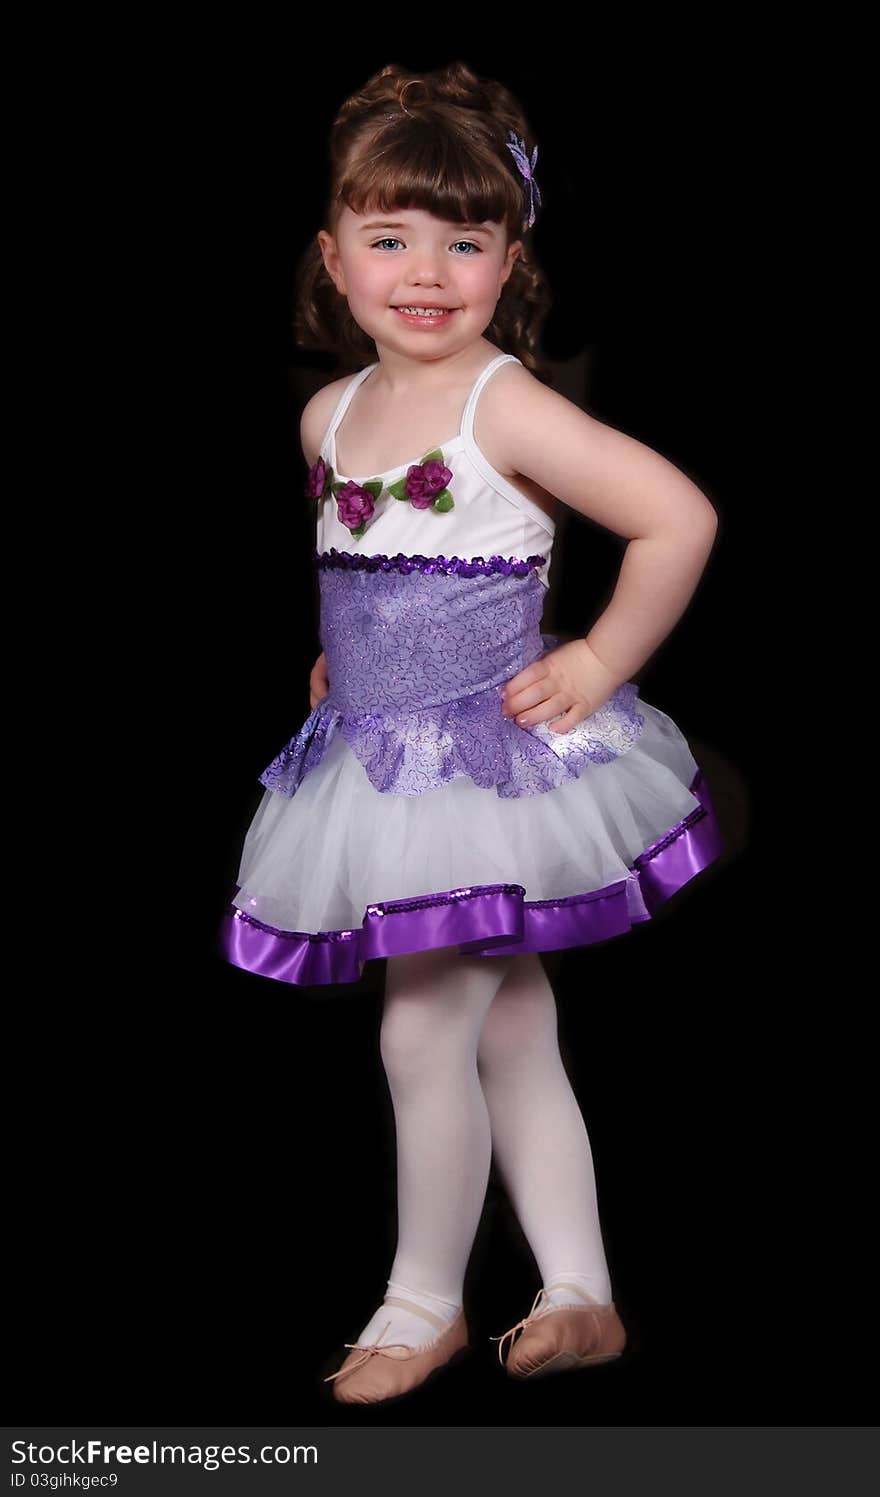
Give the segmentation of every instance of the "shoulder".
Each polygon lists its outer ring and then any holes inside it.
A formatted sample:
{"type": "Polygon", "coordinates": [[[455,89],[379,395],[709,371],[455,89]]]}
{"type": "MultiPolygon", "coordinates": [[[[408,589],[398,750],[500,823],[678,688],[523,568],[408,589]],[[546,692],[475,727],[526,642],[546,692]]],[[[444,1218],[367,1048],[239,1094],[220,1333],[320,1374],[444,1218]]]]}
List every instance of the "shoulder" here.
{"type": "Polygon", "coordinates": [[[479,423],[478,443],[486,452],[495,469],[508,476],[524,473],[522,435],[524,427],[533,432],[540,431],[545,423],[560,406],[570,406],[570,402],[542,382],[520,362],[508,361],[497,368],[486,381],[479,398],[475,420],[479,423]]]}
{"type": "Polygon", "coordinates": [[[523,417],[537,411],[547,411],[555,407],[571,405],[569,401],[533,374],[520,361],[508,361],[497,368],[487,381],[480,398],[491,418],[502,427],[515,427],[523,417]]]}
{"type": "Polygon", "coordinates": [[[586,451],[594,448],[601,435],[609,435],[611,430],[572,400],[539,379],[520,363],[511,362],[500,367],[487,382],[484,393],[485,402],[484,427],[498,457],[506,465],[494,464],[503,472],[511,471],[534,479],[554,493],[560,465],[583,460],[586,451]]]}
{"type": "Polygon", "coordinates": [[[323,386],[310,397],[302,412],[300,420],[300,439],[304,457],[309,468],[317,460],[320,444],[342,394],[354,376],[348,374],[323,386]]]}

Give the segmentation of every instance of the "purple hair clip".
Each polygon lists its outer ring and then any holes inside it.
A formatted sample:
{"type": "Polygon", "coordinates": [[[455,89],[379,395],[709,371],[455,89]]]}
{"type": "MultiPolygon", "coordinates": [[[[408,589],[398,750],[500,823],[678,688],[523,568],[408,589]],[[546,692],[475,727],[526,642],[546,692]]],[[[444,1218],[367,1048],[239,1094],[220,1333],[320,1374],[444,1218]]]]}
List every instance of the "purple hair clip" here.
{"type": "Polygon", "coordinates": [[[530,194],[530,212],[527,222],[524,221],[526,227],[531,227],[535,220],[535,202],[540,207],[542,202],[539,187],[533,176],[538,154],[538,146],[535,145],[531,158],[527,154],[524,140],[510,130],[508,134],[507,146],[513,156],[519,171],[529,184],[530,194]]]}

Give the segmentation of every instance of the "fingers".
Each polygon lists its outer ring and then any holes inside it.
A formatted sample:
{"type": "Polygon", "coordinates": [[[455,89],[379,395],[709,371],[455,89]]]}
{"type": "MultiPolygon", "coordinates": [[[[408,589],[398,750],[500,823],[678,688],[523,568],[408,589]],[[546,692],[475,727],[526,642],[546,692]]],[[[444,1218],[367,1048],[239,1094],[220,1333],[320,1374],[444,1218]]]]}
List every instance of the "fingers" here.
{"type": "Polygon", "coordinates": [[[559,718],[547,724],[548,730],[555,733],[568,733],[572,728],[585,719],[586,715],[581,704],[574,704],[559,718]]]}
{"type": "Polygon", "coordinates": [[[542,680],[529,686],[512,691],[509,683],[504,689],[502,700],[502,714],[506,717],[516,717],[519,721],[519,715],[531,708],[542,706],[550,699],[549,690],[550,683],[546,680],[542,680]]]}
{"type": "Polygon", "coordinates": [[[517,712],[506,711],[502,714],[507,717],[514,717],[517,725],[523,727],[528,727],[560,717],[570,710],[577,711],[577,703],[572,708],[571,699],[559,692],[542,700],[529,710],[517,712]]]}
{"type": "Polygon", "coordinates": [[[551,672],[542,660],[520,672],[505,683],[503,690],[505,700],[509,703],[512,699],[517,698],[517,710],[522,710],[527,707],[533,706],[542,699],[551,680],[551,672]]]}

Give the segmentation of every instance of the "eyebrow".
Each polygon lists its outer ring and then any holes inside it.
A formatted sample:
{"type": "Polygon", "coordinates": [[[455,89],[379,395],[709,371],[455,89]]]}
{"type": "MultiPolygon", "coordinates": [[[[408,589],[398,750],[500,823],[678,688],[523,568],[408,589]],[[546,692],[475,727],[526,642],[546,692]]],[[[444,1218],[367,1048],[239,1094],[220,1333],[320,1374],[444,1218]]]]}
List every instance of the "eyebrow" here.
{"type": "MultiPolygon", "coordinates": [[[[371,232],[381,228],[400,228],[405,229],[411,226],[405,222],[375,221],[361,226],[360,233],[371,232]]],[[[493,231],[478,224],[459,223],[451,225],[452,228],[481,233],[488,237],[492,236],[493,231]]]]}

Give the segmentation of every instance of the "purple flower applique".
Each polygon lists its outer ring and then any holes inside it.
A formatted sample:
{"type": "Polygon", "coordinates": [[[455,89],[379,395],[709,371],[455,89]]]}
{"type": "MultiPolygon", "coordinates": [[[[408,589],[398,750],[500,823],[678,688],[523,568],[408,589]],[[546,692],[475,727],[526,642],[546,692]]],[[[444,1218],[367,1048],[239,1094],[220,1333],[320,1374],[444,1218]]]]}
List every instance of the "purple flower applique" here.
{"type": "Polygon", "coordinates": [[[335,479],[333,467],[320,456],[309,470],[305,491],[306,497],[321,502],[326,496],[334,496],[337,500],[337,512],[340,522],[352,531],[352,535],[362,535],[374,512],[375,500],[381,492],[381,482],[376,480],[362,487],[353,481],[343,483],[335,479]]]}
{"type": "Polygon", "coordinates": [[[344,484],[334,486],[337,502],[337,513],[340,523],[351,531],[353,536],[359,536],[363,534],[374,513],[376,500],[381,492],[381,481],[373,480],[363,486],[351,480],[344,484]]]}
{"type": "Polygon", "coordinates": [[[410,502],[414,508],[422,510],[432,508],[440,512],[446,512],[454,507],[454,500],[448,486],[454,475],[444,462],[442,450],[438,448],[425,455],[419,463],[410,466],[405,477],[390,485],[388,491],[397,499],[410,502]]]}
{"type": "Polygon", "coordinates": [[[332,469],[320,456],[309,470],[305,490],[305,496],[310,499],[319,500],[323,498],[329,489],[333,474],[332,469]]]}
{"type": "Polygon", "coordinates": [[[422,510],[432,508],[442,513],[454,508],[454,500],[448,486],[454,474],[444,463],[442,450],[438,448],[425,455],[420,463],[409,466],[405,477],[385,487],[381,478],[372,479],[363,484],[350,480],[344,482],[336,479],[332,467],[320,457],[309,471],[306,487],[306,496],[320,501],[330,493],[337,500],[337,518],[356,538],[362,536],[375,513],[376,502],[385,492],[422,510]]]}

